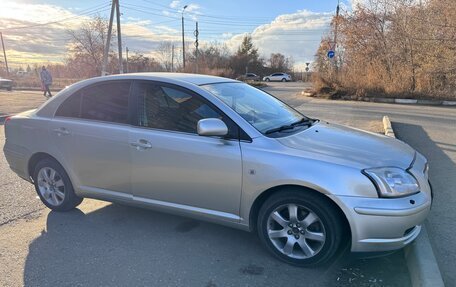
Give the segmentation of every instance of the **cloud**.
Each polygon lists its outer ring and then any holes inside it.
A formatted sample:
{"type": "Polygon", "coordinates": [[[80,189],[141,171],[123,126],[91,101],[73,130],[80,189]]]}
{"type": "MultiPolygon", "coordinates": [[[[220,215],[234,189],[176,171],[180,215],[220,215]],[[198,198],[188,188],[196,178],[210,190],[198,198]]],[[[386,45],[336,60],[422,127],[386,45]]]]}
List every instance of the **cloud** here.
{"type": "Polygon", "coordinates": [[[255,45],[259,48],[259,52],[263,57],[268,58],[270,54],[279,52],[287,56],[292,56],[295,61],[297,69],[305,67],[305,63],[313,60],[316,51],[318,47],[322,36],[328,31],[331,20],[333,16],[333,12],[327,12],[319,13],[306,10],[301,10],[294,13],[281,15],[277,17],[269,23],[257,27],[250,33],[244,33],[236,34],[226,41],[227,46],[234,52],[240,44],[245,35],[251,35],[255,45]]]}
{"type": "MultiPolygon", "coordinates": [[[[83,21],[89,19],[89,15],[79,16],[71,11],[53,5],[31,4],[24,4],[2,0],[2,6],[0,13],[0,27],[2,27],[8,56],[12,64],[21,64],[63,61],[70,38],[67,32],[68,29],[77,29],[83,21]],[[68,20],[47,25],[39,25],[48,22],[64,19],[68,20]]],[[[267,59],[271,53],[279,52],[287,56],[292,56],[298,68],[304,65],[304,63],[312,60],[317,49],[322,36],[327,31],[334,12],[318,13],[305,10],[301,10],[294,13],[280,15],[268,23],[256,27],[248,33],[235,33],[227,24],[226,29],[216,28],[221,32],[214,37],[206,35],[204,30],[206,18],[201,17],[200,24],[200,47],[216,40],[225,44],[231,51],[235,51],[245,35],[251,35],[255,44],[259,49],[259,54],[267,59]]],[[[176,49],[180,49],[181,36],[179,27],[166,22],[162,24],[126,15],[122,22],[122,39],[124,47],[128,46],[131,51],[136,51],[149,55],[154,55],[157,48],[163,41],[170,41],[176,43],[176,49]]],[[[195,4],[189,4],[187,10],[189,16],[198,17],[201,7],[195,4]]],[[[190,42],[194,40],[191,34],[192,28],[186,38],[192,50],[193,46],[190,42]]],[[[173,1],[168,5],[178,8],[182,6],[180,1],[173,1]]],[[[171,14],[180,16],[180,12],[167,11],[171,14]]],[[[109,13],[109,5],[106,6],[104,13],[109,13]]],[[[218,22],[224,22],[221,18],[218,22]]]]}
{"type": "Polygon", "coordinates": [[[169,7],[174,9],[182,7],[181,6],[180,2],[179,0],[176,0],[172,1],[169,5],[169,7]]]}
{"type": "Polygon", "coordinates": [[[33,63],[54,62],[58,62],[62,61],[69,40],[69,36],[66,30],[79,28],[83,20],[87,20],[92,13],[100,12],[104,9],[109,9],[107,4],[100,4],[92,7],[92,9],[87,9],[80,11],[76,14],[69,10],[55,5],[18,3],[16,1],[2,0],[0,12],[0,26],[2,30],[8,57],[11,66],[33,63]]]}
{"type": "Polygon", "coordinates": [[[200,12],[201,6],[195,3],[185,4],[178,0],[173,0],[169,5],[169,7],[175,10],[177,11],[175,11],[163,10],[162,13],[166,16],[173,16],[180,17],[180,13],[181,13],[184,6],[187,5],[187,7],[184,11],[189,15],[191,19],[195,21],[197,20],[197,16],[201,14],[200,12]]]}

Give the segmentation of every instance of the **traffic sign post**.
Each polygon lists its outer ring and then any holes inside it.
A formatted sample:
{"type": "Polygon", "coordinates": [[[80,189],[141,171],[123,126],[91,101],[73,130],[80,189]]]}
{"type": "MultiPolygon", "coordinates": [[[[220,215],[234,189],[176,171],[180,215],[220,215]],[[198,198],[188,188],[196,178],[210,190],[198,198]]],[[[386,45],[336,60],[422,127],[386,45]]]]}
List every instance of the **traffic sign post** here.
{"type": "Polygon", "coordinates": [[[309,80],[309,73],[310,67],[309,69],[310,62],[306,62],[305,65],[306,63],[306,69],[305,67],[306,75],[306,82],[310,81],[309,80]]]}

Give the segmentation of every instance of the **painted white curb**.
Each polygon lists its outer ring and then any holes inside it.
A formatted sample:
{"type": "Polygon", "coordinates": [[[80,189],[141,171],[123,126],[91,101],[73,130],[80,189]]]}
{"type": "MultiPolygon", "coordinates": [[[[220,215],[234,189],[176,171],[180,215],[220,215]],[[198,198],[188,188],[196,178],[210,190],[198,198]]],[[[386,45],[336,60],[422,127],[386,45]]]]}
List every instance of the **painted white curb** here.
{"type": "MultiPolygon", "coordinates": [[[[405,247],[404,252],[405,258],[410,275],[411,282],[413,287],[445,287],[444,283],[431,245],[428,236],[424,223],[423,222],[421,233],[415,241],[405,247]]],[[[395,134],[388,116],[383,116],[383,122],[385,135],[395,138],[395,134]]]]}
{"type": "Polygon", "coordinates": [[[444,101],[443,100],[442,105],[451,106],[456,106],[456,101],[444,101]]]}
{"type": "Polygon", "coordinates": [[[419,101],[416,99],[395,99],[395,103],[404,104],[415,104],[419,101]]]}
{"type": "Polygon", "coordinates": [[[393,129],[391,125],[391,122],[388,116],[384,116],[383,119],[383,123],[385,135],[395,138],[396,137],[393,129]]]}

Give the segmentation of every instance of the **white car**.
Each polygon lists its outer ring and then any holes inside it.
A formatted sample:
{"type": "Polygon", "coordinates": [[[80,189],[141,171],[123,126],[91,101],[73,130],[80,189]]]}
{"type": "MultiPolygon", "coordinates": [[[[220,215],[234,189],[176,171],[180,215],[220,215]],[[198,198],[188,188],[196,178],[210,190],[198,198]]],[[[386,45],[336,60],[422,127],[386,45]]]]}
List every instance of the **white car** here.
{"type": "Polygon", "coordinates": [[[274,73],[268,76],[265,76],[263,79],[263,81],[269,82],[270,81],[278,81],[287,82],[292,80],[291,76],[285,73],[274,73]]]}

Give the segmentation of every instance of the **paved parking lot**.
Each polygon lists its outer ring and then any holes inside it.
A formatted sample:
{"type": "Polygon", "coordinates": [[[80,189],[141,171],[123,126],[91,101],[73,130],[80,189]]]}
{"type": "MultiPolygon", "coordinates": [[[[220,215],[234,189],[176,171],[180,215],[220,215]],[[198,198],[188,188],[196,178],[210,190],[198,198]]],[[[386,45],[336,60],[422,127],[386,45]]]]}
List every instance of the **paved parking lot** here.
{"type": "MultiPolygon", "coordinates": [[[[79,209],[69,213],[54,213],[42,208],[31,185],[19,179],[9,170],[2,153],[0,157],[0,171],[3,181],[0,185],[0,275],[0,286],[128,285],[201,286],[282,286],[286,284],[309,286],[409,286],[408,272],[401,252],[381,258],[357,260],[352,256],[342,255],[338,261],[328,266],[316,269],[295,268],[278,262],[262,249],[254,235],[244,232],[212,224],[140,209],[86,199],[79,209]]],[[[434,107],[429,108],[366,103],[325,101],[296,96],[296,92],[302,88],[301,84],[291,83],[270,84],[266,89],[310,116],[374,131],[381,131],[381,117],[388,113],[397,127],[399,136],[425,154],[431,160],[431,174],[437,195],[429,223],[439,235],[430,238],[436,241],[451,237],[455,231],[449,228],[441,234],[445,224],[451,225],[450,203],[454,205],[455,194],[450,194],[450,186],[444,184],[452,180],[451,171],[454,175],[456,152],[454,148],[455,136],[450,127],[456,122],[456,109],[434,107]],[[438,221],[443,214],[443,222],[438,221]]],[[[0,92],[0,115],[14,113],[37,106],[45,100],[39,92],[0,92]]],[[[453,243],[448,240],[445,245],[434,245],[447,284],[455,282],[450,271],[452,265],[442,266],[455,260],[453,243]]],[[[4,141],[3,129],[0,133],[0,142],[4,141]]]]}

